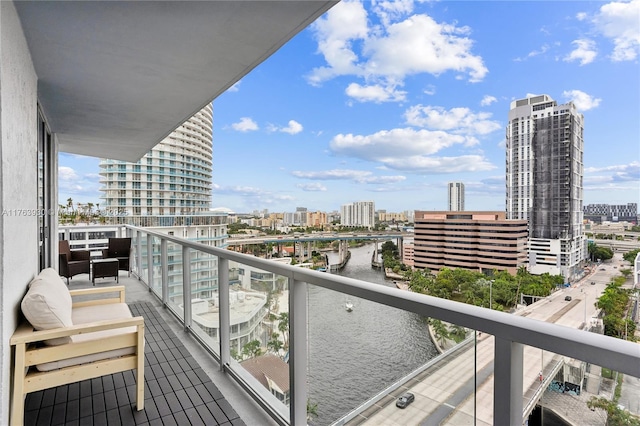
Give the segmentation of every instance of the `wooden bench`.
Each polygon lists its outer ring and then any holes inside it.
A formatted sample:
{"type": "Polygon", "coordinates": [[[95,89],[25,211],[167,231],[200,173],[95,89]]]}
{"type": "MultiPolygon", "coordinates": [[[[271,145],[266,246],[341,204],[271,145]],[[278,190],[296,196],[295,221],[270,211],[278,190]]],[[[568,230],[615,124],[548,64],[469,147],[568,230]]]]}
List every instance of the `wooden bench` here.
{"type": "MultiPolygon", "coordinates": [[[[61,327],[44,328],[41,317],[38,331],[27,321],[21,323],[9,341],[14,353],[11,416],[11,425],[22,425],[24,420],[24,404],[27,393],[129,370],[136,370],[136,408],[141,411],[144,407],[144,321],[142,317],[133,317],[125,303],[125,286],[69,290],[54,270],[54,272],[63,289],[69,293],[70,298],[81,296],[83,300],[71,304],[71,316],[73,324],[61,327]],[[118,296],[91,300],[88,296],[113,293],[118,296]]],[[[53,292],[60,292],[60,287],[48,276],[49,282],[33,284],[37,278],[33,280],[22,304],[23,312],[27,318],[32,317],[34,308],[44,311],[50,309],[54,316],[66,315],[66,300],[56,306],[57,301],[43,301],[53,292]],[[39,294],[30,294],[36,286],[39,294]]]]}

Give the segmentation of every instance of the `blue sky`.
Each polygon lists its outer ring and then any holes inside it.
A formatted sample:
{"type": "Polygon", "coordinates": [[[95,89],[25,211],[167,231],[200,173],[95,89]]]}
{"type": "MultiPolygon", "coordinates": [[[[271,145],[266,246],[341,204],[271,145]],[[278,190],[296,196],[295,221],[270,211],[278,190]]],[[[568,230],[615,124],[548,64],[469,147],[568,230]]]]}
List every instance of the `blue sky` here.
{"type": "MultiPolygon", "coordinates": [[[[628,2],[534,1],[406,1],[342,1],[216,100],[214,104],[213,169],[213,207],[224,207],[240,213],[264,208],[272,212],[294,211],[296,207],[328,211],[339,210],[340,205],[356,201],[375,201],[376,208],[394,212],[409,210],[444,210],[447,206],[446,183],[459,180],[466,185],[466,210],[504,210],[505,130],[510,101],[532,94],[548,94],[560,104],[572,99],[585,117],[584,180],[584,203],[624,204],[640,200],[640,0],[628,2]]],[[[98,159],[66,154],[60,154],[60,200],[100,203],[98,159]]]]}

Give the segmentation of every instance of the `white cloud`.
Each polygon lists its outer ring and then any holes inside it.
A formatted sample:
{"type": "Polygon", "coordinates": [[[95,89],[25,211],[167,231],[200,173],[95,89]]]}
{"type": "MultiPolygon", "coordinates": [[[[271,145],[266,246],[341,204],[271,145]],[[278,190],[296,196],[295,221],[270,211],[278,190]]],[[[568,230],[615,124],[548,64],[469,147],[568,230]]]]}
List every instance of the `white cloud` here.
{"type": "Polygon", "coordinates": [[[303,130],[303,126],[301,124],[294,120],[290,120],[287,127],[281,128],[280,131],[286,133],[293,135],[299,133],[303,130]]]}
{"type": "Polygon", "coordinates": [[[273,132],[280,132],[287,133],[293,135],[299,133],[303,130],[303,126],[295,120],[289,120],[287,127],[279,127],[270,123],[266,131],[273,132]]]}
{"type": "Polygon", "coordinates": [[[85,199],[88,202],[93,202],[99,198],[100,178],[99,174],[91,173],[80,175],[73,168],[65,166],[58,166],[58,173],[60,202],[66,204],[67,198],[73,198],[74,203],[79,201],[84,202],[85,199]],[[83,198],[78,200],[78,197],[83,198]]]}
{"type": "Polygon", "coordinates": [[[390,22],[410,13],[413,11],[414,0],[402,0],[388,1],[384,0],[373,3],[373,10],[383,23],[383,25],[388,26],[390,22]]]}
{"type": "Polygon", "coordinates": [[[453,134],[439,130],[433,131],[424,129],[420,130],[409,128],[399,128],[367,135],[340,134],[334,137],[330,144],[330,149],[337,155],[342,155],[378,163],[389,169],[418,173],[439,173],[489,170],[495,168],[490,162],[480,155],[466,155],[455,157],[438,157],[432,156],[444,149],[457,145],[470,145],[474,143],[475,139],[468,136],[453,134]]]}
{"type": "Polygon", "coordinates": [[[247,203],[258,208],[263,208],[268,205],[279,205],[283,201],[291,201],[296,198],[288,194],[274,193],[264,189],[256,187],[244,186],[232,186],[224,187],[214,184],[213,191],[218,194],[243,197],[247,203]]]}
{"type": "Polygon", "coordinates": [[[613,61],[627,61],[636,59],[640,50],[640,26],[637,19],[640,15],[640,0],[633,0],[629,2],[612,2],[601,6],[598,14],[594,17],[593,21],[598,31],[613,42],[614,48],[611,57],[613,61]]]}
{"type": "Polygon", "coordinates": [[[330,143],[330,149],[336,154],[355,157],[372,161],[379,161],[385,164],[388,159],[400,156],[425,155],[430,155],[450,146],[467,143],[468,139],[464,136],[451,134],[443,131],[415,130],[411,128],[398,128],[387,131],[385,130],[369,135],[337,134],[330,143]]]}
{"type": "Polygon", "coordinates": [[[571,43],[577,47],[562,59],[567,62],[579,60],[581,66],[591,63],[597,55],[597,51],[595,48],[595,43],[593,40],[585,39],[579,39],[574,41],[571,43]]]}
{"type": "Polygon", "coordinates": [[[250,118],[248,117],[242,117],[239,122],[235,123],[234,122],[231,126],[234,130],[242,132],[255,131],[259,129],[257,123],[250,118]]]}
{"type": "Polygon", "coordinates": [[[242,81],[243,80],[239,80],[226,90],[228,91],[226,92],[237,92],[239,91],[239,87],[242,81]]]}
{"type": "Polygon", "coordinates": [[[489,95],[485,95],[481,101],[480,104],[482,106],[488,106],[495,102],[497,102],[497,98],[493,96],[489,95]]]}
{"type": "Polygon", "coordinates": [[[583,12],[580,12],[576,14],[576,19],[579,21],[583,21],[588,17],[587,13],[583,12]]]}
{"type": "Polygon", "coordinates": [[[569,91],[563,91],[562,96],[568,101],[573,101],[579,111],[582,112],[598,107],[601,101],[601,98],[596,98],[586,93],[579,90],[571,90],[569,91]]]}
{"type": "Polygon", "coordinates": [[[304,191],[311,192],[322,192],[327,191],[327,188],[323,185],[319,183],[310,183],[306,184],[297,184],[296,186],[304,191]]]}
{"type": "Polygon", "coordinates": [[[301,178],[315,180],[359,180],[371,175],[371,172],[365,171],[342,169],[332,169],[334,170],[329,170],[317,172],[307,171],[293,171],[291,175],[301,178]]]}
{"type": "Polygon", "coordinates": [[[371,101],[377,103],[392,101],[404,101],[406,98],[406,91],[398,91],[393,87],[388,86],[384,87],[378,84],[374,85],[362,86],[357,83],[352,83],[346,88],[345,92],[348,96],[358,101],[363,102],[371,101]]]}
{"type": "Polygon", "coordinates": [[[433,85],[429,84],[422,92],[428,95],[434,95],[436,92],[436,87],[433,85]]]}
{"type": "Polygon", "coordinates": [[[59,166],[58,169],[58,176],[59,180],[68,181],[75,181],[79,179],[79,177],[75,171],[75,170],[69,167],[63,166],[59,166]]]}
{"type": "Polygon", "coordinates": [[[448,130],[458,134],[476,135],[484,135],[496,131],[502,127],[497,121],[489,120],[492,114],[484,112],[474,113],[467,108],[460,107],[447,110],[441,107],[416,105],[408,109],[405,113],[405,118],[408,124],[415,126],[424,127],[440,130],[448,130]]]}
{"type": "Polygon", "coordinates": [[[454,157],[433,157],[415,156],[404,158],[391,159],[386,163],[389,168],[401,170],[409,172],[429,174],[427,173],[452,173],[473,172],[486,171],[495,169],[496,167],[483,157],[479,155],[465,155],[454,157]]]}
{"type": "Polygon", "coordinates": [[[590,167],[585,169],[585,174],[606,173],[606,176],[590,176],[590,180],[593,181],[597,180],[601,182],[605,181],[608,182],[617,182],[640,181],[640,161],[632,161],[631,163],[622,165],[617,165],[602,167],[590,167]]]}
{"type": "Polygon", "coordinates": [[[406,0],[396,2],[378,2],[373,4],[372,11],[381,21],[377,24],[368,24],[374,17],[370,16],[359,1],[342,1],[311,26],[318,43],[318,52],[324,56],[326,66],[314,68],[308,76],[308,81],[315,86],[337,76],[348,75],[363,79],[366,84],[352,83],[345,93],[361,101],[404,101],[404,93],[395,89],[402,86],[406,76],[424,73],[438,75],[450,71],[456,72],[460,78],[465,77],[472,82],[482,81],[488,71],[481,57],[472,53],[473,41],[469,38],[470,28],[436,21],[426,14],[416,14],[405,17],[413,11],[413,2],[406,0]]]}
{"type": "Polygon", "coordinates": [[[361,3],[356,1],[342,1],[328,11],[324,18],[319,18],[312,24],[312,28],[318,41],[318,51],[324,56],[327,66],[314,69],[309,78],[309,82],[315,85],[339,75],[360,74],[357,55],[352,49],[352,41],[366,38],[368,33],[367,14],[361,3]]]}
{"type": "Polygon", "coordinates": [[[368,171],[341,169],[332,169],[334,170],[318,171],[293,171],[291,175],[301,178],[313,180],[350,180],[357,183],[374,184],[384,184],[401,182],[405,180],[406,176],[374,176],[372,172],[368,171]]]}
{"type": "Polygon", "coordinates": [[[545,44],[541,46],[540,50],[534,50],[528,53],[526,57],[522,58],[516,58],[515,61],[524,61],[530,58],[546,53],[549,49],[549,45],[545,44]]]}
{"type": "Polygon", "coordinates": [[[464,74],[468,73],[470,82],[477,82],[482,80],[488,71],[484,65],[481,57],[471,54],[472,41],[468,36],[471,30],[467,27],[457,27],[451,24],[439,23],[427,15],[413,15],[403,21],[392,24],[386,28],[386,34],[376,37],[372,37],[365,42],[364,53],[368,55],[368,60],[365,64],[366,75],[380,75],[396,79],[401,79],[408,75],[422,73],[429,73],[435,75],[439,75],[447,71],[454,71],[464,74]],[[421,53],[416,56],[416,51],[421,53]]]}

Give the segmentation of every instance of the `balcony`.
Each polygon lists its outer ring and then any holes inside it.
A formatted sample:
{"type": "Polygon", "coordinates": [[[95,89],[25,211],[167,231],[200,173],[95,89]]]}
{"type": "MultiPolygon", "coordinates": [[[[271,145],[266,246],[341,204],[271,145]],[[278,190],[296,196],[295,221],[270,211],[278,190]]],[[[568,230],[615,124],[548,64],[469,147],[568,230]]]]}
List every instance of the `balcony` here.
{"type": "MultiPolygon", "coordinates": [[[[640,376],[640,345],[577,329],[590,326],[586,311],[588,297],[571,303],[585,303],[585,316],[566,326],[537,321],[534,310],[520,315],[508,314],[330,274],[308,270],[208,246],[141,228],[126,226],[126,231],[133,239],[132,269],[137,280],[122,277],[132,308],[146,315],[149,330],[147,360],[147,400],[144,414],[130,410],[124,390],[132,378],[113,378],[114,388],[85,383],[30,398],[28,407],[40,406],[27,413],[27,421],[57,413],[58,391],[66,409],[78,418],[91,415],[110,416],[117,406],[120,418],[140,425],[163,414],[177,422],[211,424],[208,411],[220,425],[223,413],[231,423],[262,424],[307,424],[307,401],[317,402],[318,395],[343,387],[368,372],[382,372],[384,385],[381,389],[370,388],[365,401],[353,400],[317,420],[310,419],[311,424],[362,424],[375,423],[417,424],[426,419],[432,421],[446,411],[450,424],[511,424],[523,424],[546,388],[557,385],[558,372],[565,371],[567,388],[576,384],[582,399],[590,394],[601,367],[636,377],[640,376]],[[452,351],[415,366],[406,365],[402,374],[385,374],[389,363],[405,362],[380,355],[374,366],[353,364],[353,371],[331,379],[319,378],[314,369],[317,364],[343,364],[345,360],[339,350],[339,340],[371,348],[381,347],[380,342],[357,340],[360,335],[376,334],[391,311],[434,318],[477,331],[452,351]],[[254,320],[254,312],[265,312],[248,302],[248,298],[259,304],[275,297],[279,302],[278,313],[287,312],[289,320],[281,336],[288,340],[288,363],[288,406],[278,400],[278,389],[268,389],[250,372],[244,361],[257,358],[253,354],[242,355],[250,334],[264,346],[263,331],[279,329],[273,319],[254,320]],[[366,330],[354,329],[345,321],[326,341],[318,342],[317,330],[330,322],[328,316],[351,319],[334,303],[318,306],[313,296],[321,289],[339,304],[346,298],[362,301],[355,311],[369,303],[375,313],[366,330]],[[208,288],[218,290],[204,304],[192,282],[194,262],[208,261],[213,277],[208,288]],[[157,342],[168,340],[183,345],[187,352],[177,349],[191,368],[176,374],[174,364],[186,365],[184,361],[166,362],[172,369],[165,369],[159,359],[174,351],[157,342]],[[396,409],[393,403],[396,396],[409,388],[416,392],[416,401],[405,410],[396,409]],[[252,273],[269,273],[275,276],[268,289],[250,280],[252,273]],[[227,399],[221,399],[206,381],[205,370],[227,399]],[[196,375],[209,392],[192,392],[196,375]],[[169,282],[169,253],[173,254],[173,279],[169,282]],[[321,321],[309,313],[318,307],[324,314],[321,321]],[[93,399],[93,408],[72,401],[93,399]],[[472,390],[463,392],[466,383],[472,390]],[[411,415],[401,420],[398,415],[411,415]]],[[[590,424],[583,416],[594,415],[590,410],[567,408],[579,424],[590,424]]],[[[261,309],[276,310],[271,301],[261,309]]],[[[425,342],[409,341],[408,346],[419,346],[425,342]]],[[[71,286],[81,285],[75,277],[71,286]]]]}

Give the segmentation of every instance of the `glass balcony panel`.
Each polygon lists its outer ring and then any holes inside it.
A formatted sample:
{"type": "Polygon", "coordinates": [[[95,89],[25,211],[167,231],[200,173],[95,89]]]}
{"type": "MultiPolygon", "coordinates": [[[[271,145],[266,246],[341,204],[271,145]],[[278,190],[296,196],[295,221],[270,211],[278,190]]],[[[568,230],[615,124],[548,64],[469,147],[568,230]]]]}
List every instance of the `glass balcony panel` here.
{"type": "Polygon", "coordinates": [[[138,246],[139,232],[133,232],[131,236],[132,239],[131,244],[131,248],[130,265],[131,269],[137,276],[141,276],[141,269],[138,260],[138,246]]]}
{"type": "Polygon", "coordinates": [[[146,282],[148,278],[148,266],[149,268],[148,262],[147,251],[148,253],[147,246],[147,234],[143,233],[140,238],[141,244],[141,257],[140,261],[141,263],[139,268],[140,272],[139,276],[140,276],[142,280],[146,282]]]}
{"type": "MultiPolygon", "coordinates": [[[[564,424],[568,421],[572,424],[591,424],[595,425],[614,424],[630,424],[630,413],[640,413],[640,407],[637,397],[637,387],[633,390],[640,378],[640,370],[637,377],[622,374],[603,366],[593,365],[588,362],[532,347],[525,347],[523,366],[523,410],[530,425],[549,424],[564,424]]],[[[591,331],[597,332],[597,328],[591,331]]]]}
{"type": "Polygon", "coordinates": [[[233,262],[229,262],[230,290],[230,357],[238,363],[236,367],[245,371],[246,375],[256,378],[254,385],[261,388],[259,392],[273,395],[275,399],[270,398],[272,404],[279,405],[278,410],[286,412],[290,401],[289,368],[287,363],[289,343],[288,298],[288,281],[284,276],[233,262]],[[274,380],[264,380],[265,376],[274,380]]]}
{"type": "Polygon", "coordinates": [[[182,246],[183,245],[167,241],[168,265],[168,287],[167,304],[182,321],[184,321],[183,296],[183,279],[182,246]]]}
{"type": "Polygon", "coordinates": [[[429,333],[428,320],[418,315],[384,305],[310,285],[308,299],[308,366],[309,402],[318,411],[313,423],[328,424],[338,421],[363,419],[354,414],[348,417],[348,413],[366,411],[366,416],[374,423],[383,424],[396,417],[395,424],[417,424],[428,415],[428,410],[437,408],[436,399],[443,398],[442,403],[448,402],[451,382],[473,383],[473,343],[471,339],[467,343],[470,355],[465,355],[462,362],[445,376],[438,375],[439,368],[426,369],[425,365],[440,354],[429,333]],[[412,404],[409,410],[401,410],[395,406],[395,400],[402,393],[409,390],[414,393],[417,403],[412,404]],[[433,381],[432,385],[422,387],[413,376],[420,377],[424,376],[433,381]]]}
{"type": "Polygon", "coordinates": [[[192,329],[214,353],[219,354],[220,303],[218,287],[218,257],[194,250],[191,251],[192,319],[192,329]]]}
{"type": "Polygon", "coordinates": [[[153,271],[152,282],[148,284],[152,292],[158,297],[162,300],[162,267],[161,244],[161,239],[157,237],[149,237],[152,238],[153,262],[153,271]]]}

